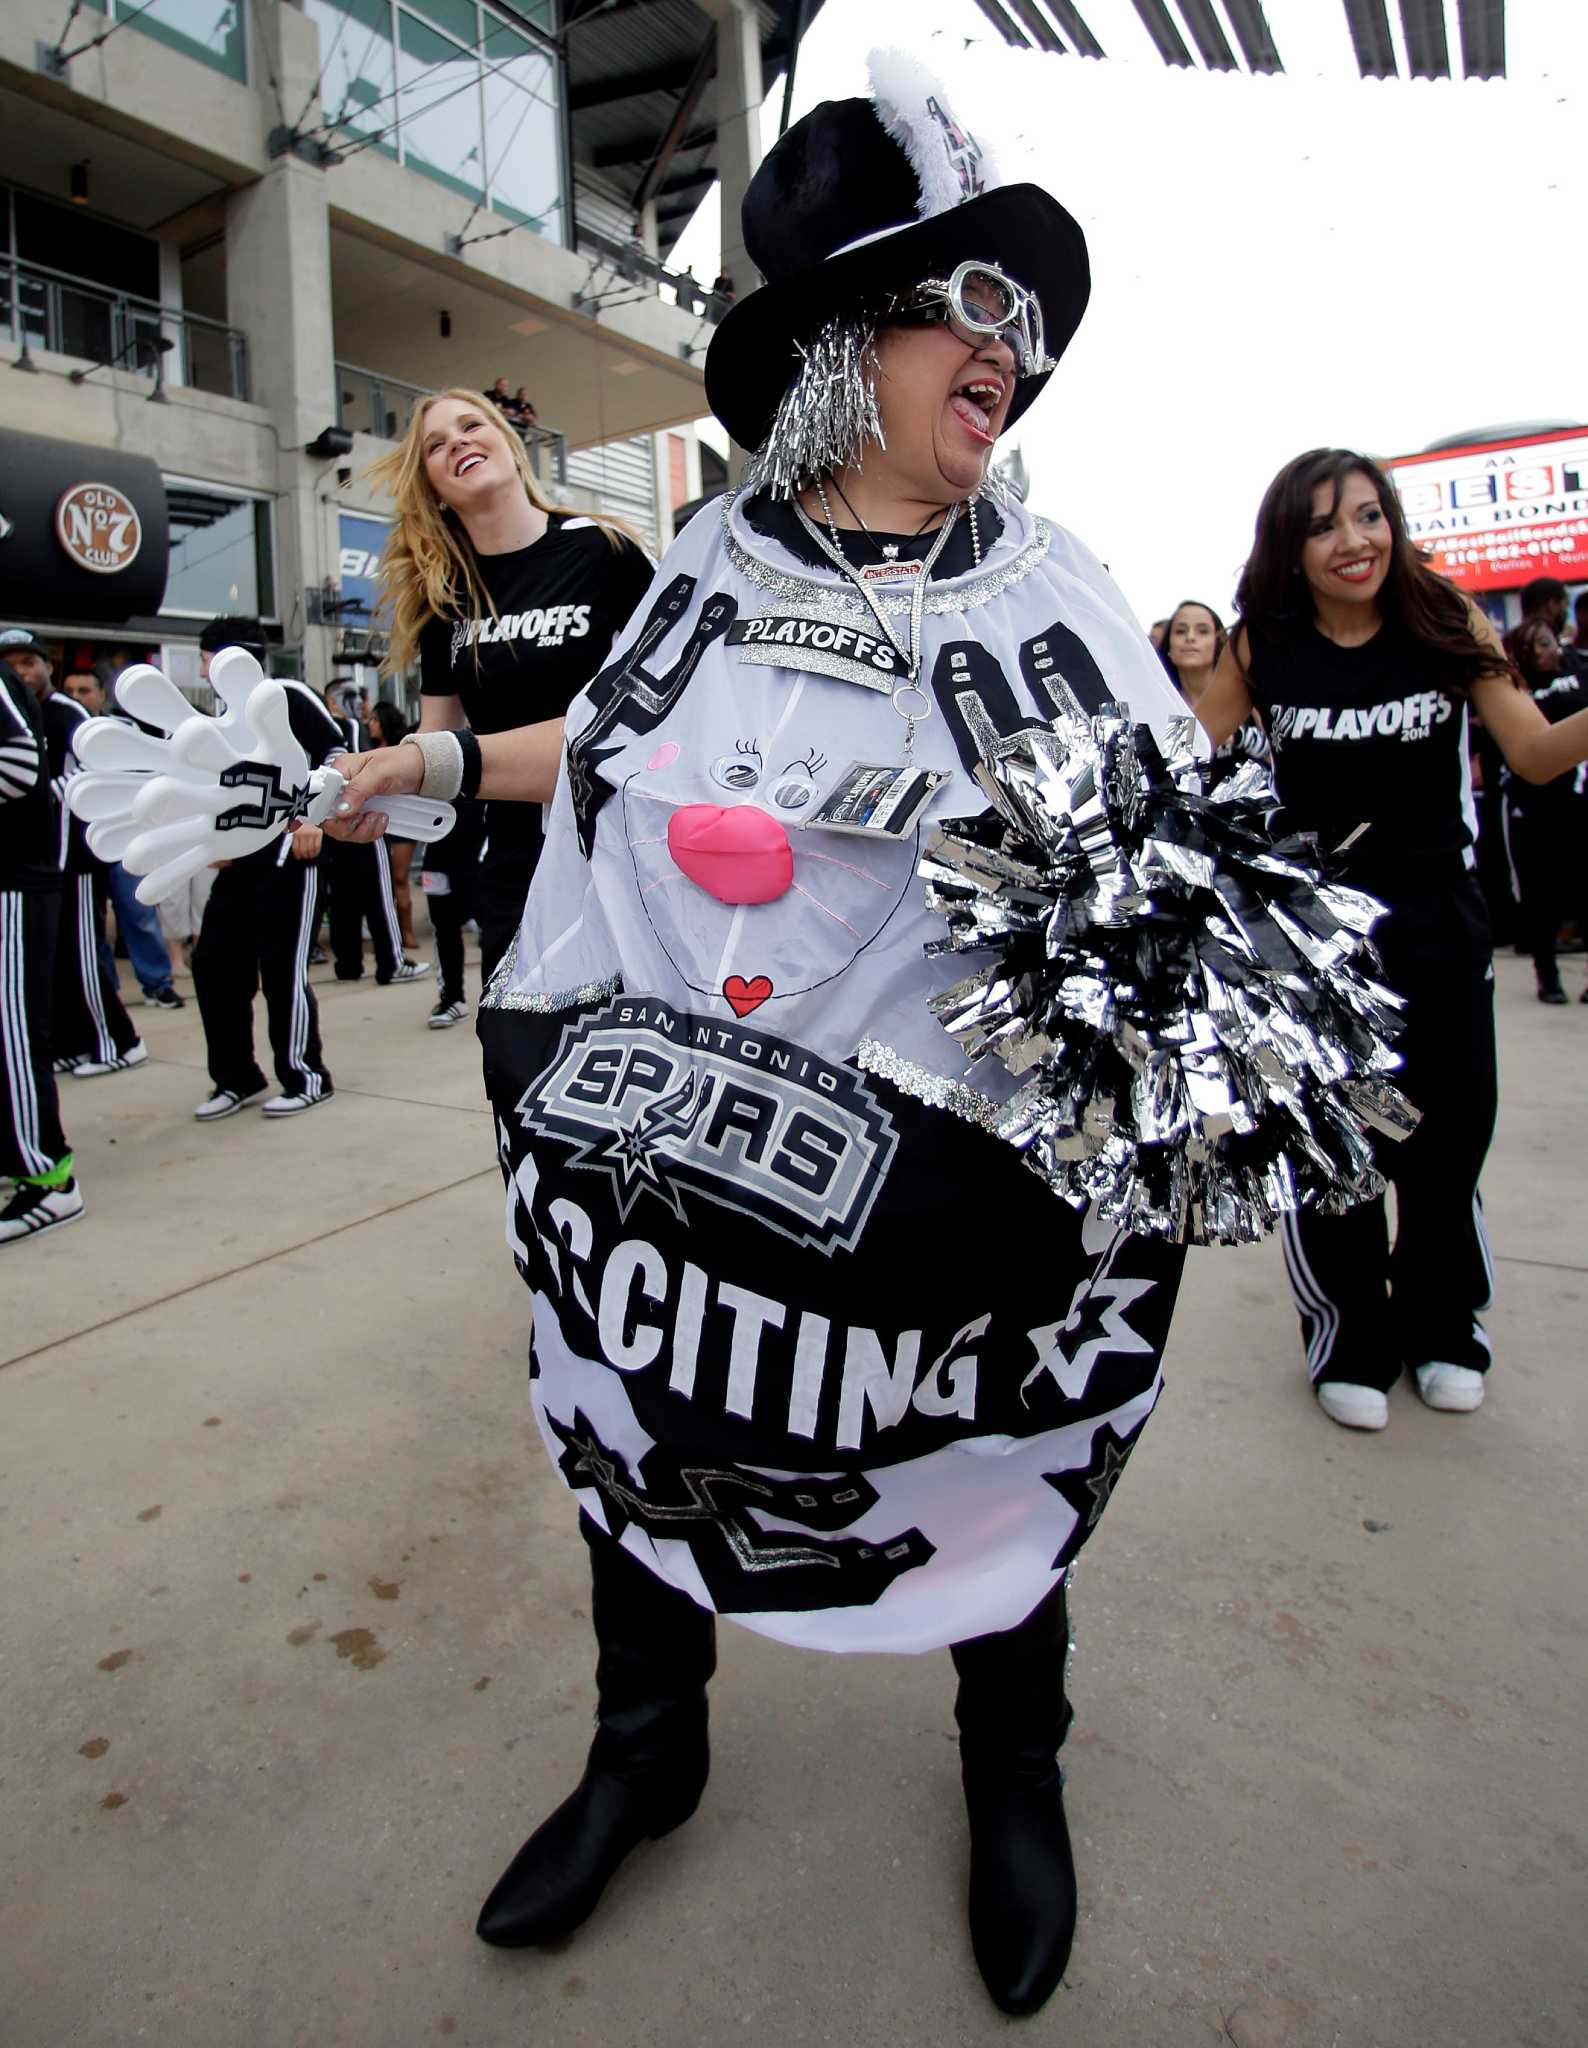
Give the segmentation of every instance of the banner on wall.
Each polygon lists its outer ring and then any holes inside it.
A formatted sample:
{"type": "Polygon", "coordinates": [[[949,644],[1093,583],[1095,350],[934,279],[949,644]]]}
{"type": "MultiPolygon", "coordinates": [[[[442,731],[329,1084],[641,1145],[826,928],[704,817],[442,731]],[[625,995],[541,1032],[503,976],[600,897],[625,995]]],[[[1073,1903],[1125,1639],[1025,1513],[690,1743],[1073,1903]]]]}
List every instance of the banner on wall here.
{"type": "Polygon", "coordinates": [[[389,530],[389,522],[378,518],[344,511],[339,513],[339,584],[344,607],[339,620],[344,627],[367,631],[373,627],[377,600],[376,571],[389,530]]]}
{"type": "Polygon", "coordinates": [[[1545,574],[1567,583],[1588,581],[1588,431],[1588,427],[1548,435],[1497,440],[1393,459],[1388,466],[1412,539],[1422,547],[1433,569],[1473,593],[1517,588],[1545,574]]]}

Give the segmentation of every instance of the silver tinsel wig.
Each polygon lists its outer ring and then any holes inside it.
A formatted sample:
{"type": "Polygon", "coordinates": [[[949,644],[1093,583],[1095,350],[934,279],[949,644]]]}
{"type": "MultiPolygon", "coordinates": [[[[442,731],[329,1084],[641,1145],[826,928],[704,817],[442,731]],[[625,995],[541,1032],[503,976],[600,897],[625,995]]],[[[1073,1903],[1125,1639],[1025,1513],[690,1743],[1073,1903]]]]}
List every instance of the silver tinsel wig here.
{"type": "Polygon", "coordinates": [[[811,482],[860,463],[867,440],[885,445],[876,392],[875,323],[850,313],[831,317],[807,343],[798,344],[802,364],[784,394],[767,437],[752,459],[746,486],[765,489],[775,498],[789,500],[811,482]]]}
{"type": "Polygon", "coordinates": [[[1023,1083],[990,1123],[1072,1205],[1092,1203],[1132,1230],[1196,1244],[1253,1242],[1300,1206],[1336,1212],[1381,1191],[1370,1133],[1403,1138],[1418,1114],[1390,1081],[1401,1000],[1377,981],[1370,932],[1385,909],[1376,899],[1326,878],[1316,841],[1300,835],[1275,841],[1269,824],[1276,798],[1263,766],[1249,761],[1204,796],[1187,719],[1165,752],[1149,729],[1114,714],[1086,717],[1075,701],[1051,723],[994,743],[976,773],[991,810],[941,824],[921,861],[929,905],[947,920],[950,935],[927,951],[991,956],[929,1005],[973,1065],[994,1058],[1023,1083]]]}

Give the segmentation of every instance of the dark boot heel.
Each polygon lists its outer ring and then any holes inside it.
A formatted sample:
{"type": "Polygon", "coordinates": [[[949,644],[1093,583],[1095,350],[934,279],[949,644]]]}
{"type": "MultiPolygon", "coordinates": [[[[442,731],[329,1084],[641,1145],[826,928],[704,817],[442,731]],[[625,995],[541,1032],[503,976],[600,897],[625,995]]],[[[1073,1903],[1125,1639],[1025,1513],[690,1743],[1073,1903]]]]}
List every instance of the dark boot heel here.
{"type": "Polygon", "coordinates": [[[1037,1789],[1011,1784],[996,1791],[967,1789],[971,1858],[968,1916],[973,1952],[990,1996],[1004,2013],[1024,2017],[1039,2011],[1057,1988],[1070,1957],[1078,1910],[1076,1875],[1057,1774],[1050,1785],[1037,1789]]]}
{"type": "Polygon", "coordinates": [[[689,1819],[698,1807],[709,1771],[706,1688],[715,1668],[714,1617],[659,1580],[592,1523],[582,1525],[592,1560],[592,1615],[598,1647],[596,1735],[581,1783],[520,1849],[487,1898],[476,1923],[478,1937],[496,1947],[525,1947],[564,1939],[589,1917],[621,1864],[641,1842],[663,1838],[689,1819]]]}
{"type": "Polygon", "coordinates": [[[968,1918],[972,1949],[986,1988],[1000,2011],[1022,2017],[1036,2012],[1056,1990],[1069,1959],[1077,1918],[1076,1878],[1056,1758],[1071,1719],[1062,1684],[1069,1629],[1062,1581],[1018,1627],[953,1645],[952,1655],[960,1680],[956,1707],[970,1844],[968,1918]]]}

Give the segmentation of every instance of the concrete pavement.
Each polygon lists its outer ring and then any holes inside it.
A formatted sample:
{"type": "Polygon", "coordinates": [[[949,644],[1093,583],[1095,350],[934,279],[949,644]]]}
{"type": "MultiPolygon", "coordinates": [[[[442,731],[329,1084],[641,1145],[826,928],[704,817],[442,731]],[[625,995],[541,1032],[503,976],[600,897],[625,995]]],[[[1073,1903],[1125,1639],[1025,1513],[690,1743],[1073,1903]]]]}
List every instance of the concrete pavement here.
{"type": "Polygon", "coordinates": [[[1168,1363],[1170,1389],[1077,1576],[1070,1786],[1084,1913],[1067,1985],[1037,2020],[1008,2023],[985,2002],[962,1929],[963,1847],[947,1660],[821,1659],[724,1628],[712,1787],[692,1824],[633,1860],[594,1922],[561,1951],[501,1956],[473,1940],[476,1904],[520,1839],[578,1776],[593,1698],[582,1544],[526,1415],[526,1302],[502,1245],[501,1200],[472,1031],[426,1032],[433,987],[318,984],[336,1101],[298,1121],[191,1122],[206,1085],[197,1015],[140,1012],[150,1066],[62,1087],[90,1211],[83,1223],[0,1257],[0,2042],[7,2048],[198,2048],[543,2043],[552,2048],[691,2048],[735,2041],[939,2048],[1021,2037],[1076,2048],[1561,2048],[1588,2035],[1585,1700],[1583,1227],[1588,1011],[1536,1006],[1526,962],[1499,962],[1504,1107],[1485,1192],[1499,1265],[1493,1394],[1474,1418],[1435,1416],[1401,1388],[1382,1437],[1333,1428],[1308,1396],[1277,1246],[1193,1255],[1168,1363]]]}

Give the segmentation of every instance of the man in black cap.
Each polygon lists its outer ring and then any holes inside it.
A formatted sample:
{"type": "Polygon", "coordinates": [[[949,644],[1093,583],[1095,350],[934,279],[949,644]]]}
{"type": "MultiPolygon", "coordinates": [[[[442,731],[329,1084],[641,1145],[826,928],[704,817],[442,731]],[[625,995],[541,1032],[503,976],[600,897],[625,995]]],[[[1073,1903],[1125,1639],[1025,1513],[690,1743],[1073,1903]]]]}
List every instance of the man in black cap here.
{"type": "Polygon", "coordinates": [[[77,1219],[85,1208],[61,1124],[50,1047],[53,970],[63,884],[58,858],[60,827],[41,715],[31,691],[6,662],[0,661],[0,1244],[14,1243],[77,1219]]]}
{"type": "MultiPolygon", "coordinates": [[[[304,1113],[330,1098],[334,1088],[322,1057],[316,1001],[308,979],[308,957],[316,919],[318,892],[317,863],[322,836],[318,827],[303,823],[276,843],[220,866],[193,954],[195,992],[204,1028],[212,1094],[193,1111],[197,1121],[210,1122],[226,1118],[267,1093],[269,1085],[255,1055],[252,1018],[253,996],[262,989],[280,1092],[263,1103],[263,1114],[274,1119],[304,1113]]],[[[314,693],[300,683],[283,678],[292,729],[313,768],[346,749],[346,736],[314,693]]],[[[228,647],[243,647],[263,663],[266,642],[257,619],[223,616],[210,621],[201,634],[201,667],[207,679],[211,657],[228,647]]]]}
{"type": "Polygon", "coordinates": [[[88,849],[85,827],[65,811],[64,784],[78,769],[74,738],[89,716],[81,705],[54,687],[53,665],[45,647],[25,628],[0,632],[0,660],[31,690],[39,706],[61,829],[57,858],[65,879],[56,956],[51,1032],[56,1071],[80,1077],[103,1076],[145,1064],[148,1052],[120,999],[103,944],[107,877],[88,849]]]}

